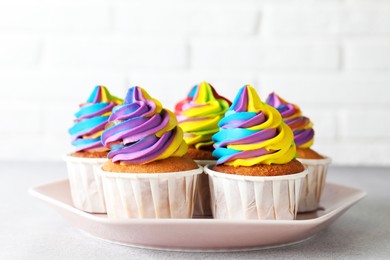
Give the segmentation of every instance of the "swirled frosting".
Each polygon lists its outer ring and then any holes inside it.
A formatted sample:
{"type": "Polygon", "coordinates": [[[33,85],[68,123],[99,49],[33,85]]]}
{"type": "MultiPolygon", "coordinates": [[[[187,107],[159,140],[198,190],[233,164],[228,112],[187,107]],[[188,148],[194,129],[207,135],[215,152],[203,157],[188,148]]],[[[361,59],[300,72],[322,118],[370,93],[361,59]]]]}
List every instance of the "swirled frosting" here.
{"type": "Polygon", "coordinates": [[[293,134],[290,128],[284,123],[280,114],[276,109],[262,102],[259,97],[255,89],[251,85],[246,85],[240,89],[231,106],[223,118],[219,123],[220,131],[213,136],[215,150],[212,155],[218,159],[217,164],[222,164],[236,166],[250,166],[260,164],[284,164],[289,162],[296,157],[296,148],[293,139],[293,134]]]}
{"type": "Polygon", "coordinates": [[[284,121],[292,130],[294,134],[294,142],[298,148],[307,148],[311,147],[314,141],[314,131],[312,127],[313,125],[309,118],[303,116],[301,110],[297,105],[287,102],[275,93],[271,93],[267,98],[266,103],[276,108],[280,113],[284,121]]]}
{"type": "Polygon", "coordinates": [[[195,85],[188,94],[187,98],[179,102],[175,107],[175,112],[180,126],[184,132],[184,139],[188,145],[193,146],[197,149],[207,149],[212,148],[213,143],[212,139],[212,135],[219,131],[218,123],[223,117],[231,103],[229,100],[219,95],[209,83],[205,82],[201,82],[199,85],[195,85]]]}
{"type": "Polygon", "coordinates": [[[72,138],[72,144],[75,148],[75,152],[84,151],[104,151],[108,150],[101,144],[101,135],[107,122],[112,110],[116,105],[121,104],[123,100],[112,95],[110,93],[106,87],[102,86],[96,86],[89,97],[86,102],[80,105],[80,110],[75,115],[76,118],[73,126],[68,131],[72,138]]]}
{"type": "Polygon", "coordinates": [[[180,127],[177,126],[177,120],[175,114],[169,110],[164,109],[159,101],[153,98],[141,87],[136,86],[129,89],[123,104],[115,107],[107,125],[105,130],[102,135],[102,141],[103,145],[111,150],[108,154],[108,158],[114,162],[142,164],[174,156],[180,157],[187,153],[187,146],[183,139],[183,133],[180,127]]]}

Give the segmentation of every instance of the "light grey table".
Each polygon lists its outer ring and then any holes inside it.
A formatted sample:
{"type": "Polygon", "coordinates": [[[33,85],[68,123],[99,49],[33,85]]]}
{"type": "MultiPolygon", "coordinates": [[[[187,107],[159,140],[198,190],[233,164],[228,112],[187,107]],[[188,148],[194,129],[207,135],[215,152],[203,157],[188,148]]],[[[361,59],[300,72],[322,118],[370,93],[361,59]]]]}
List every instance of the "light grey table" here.
{"type": "Polygon", "coordinates": [[[390,259],[390,168],[346,167],[330,167],[327,181],[343,184],[362,189],[368,192],[368,196],[354,206],[329,227],[314,237],[304,242],[290,246],[278,248],[246,252],[202,253],[172,252],[134,248],[108,243],[88,236],[71,226],[56,212],[46,204],[30,196],[27,191],[30,187],[66,178],[66,169],[64,163],[22,163],[0,162],[0,259],[172,259],[184,259],[188,258],[207,259],[256,259],[269,257],[297,259],[314,258],[333,258],[390,259]]]}

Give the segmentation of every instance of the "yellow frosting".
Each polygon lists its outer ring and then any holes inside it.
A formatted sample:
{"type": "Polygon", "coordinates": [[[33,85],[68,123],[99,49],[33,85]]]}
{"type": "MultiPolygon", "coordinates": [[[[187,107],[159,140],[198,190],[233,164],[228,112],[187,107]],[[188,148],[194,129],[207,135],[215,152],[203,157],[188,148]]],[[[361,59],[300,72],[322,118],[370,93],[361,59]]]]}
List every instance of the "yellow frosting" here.
{"type": "Polygon", "coordinates": [[[208,146],[213,144],[212,135],[219,130],[218,123],[219,121],[227,110],[229,106],[229,101],[225,98],[222,97],[217,94],[210,84],[206,82],[202,82],[193,88],[187,99],[179,103],[176,107],[176,113],[179,119],[179,126],[183,129],[185,142],[189,145],[195,146],[195,148],[199,149],[204,146],[208,146]]]}
{"type": "Polygon", "coordinates": [[[271,106],[261,101],[255,89],[249,85],[245,85],[239,92],[232,105],[226,114],[224,119],[219,123],[220,128],[220,132],[213,136],[216,149],[213,154],[215,157],[219,158],[218,162],[226,165],[239,166],[250,166],[258,164],[285,164],[296,158],[296,149],[293,132],[284,122],[279,112],[271,106]],[[268,129],[275,129],[276,134],[272,137],[264,139],[261,132],[268,129]],[[261,112],[264,116],[264,120],[258,119],[254,125],[247,127],[246,126],[254,117],[259,115],[261,112]],[[239,143],[242,138],[246,138],[245,142],[239,143]],[[240,127],[237,127],[237,122],[240,122],[240,127]]]}

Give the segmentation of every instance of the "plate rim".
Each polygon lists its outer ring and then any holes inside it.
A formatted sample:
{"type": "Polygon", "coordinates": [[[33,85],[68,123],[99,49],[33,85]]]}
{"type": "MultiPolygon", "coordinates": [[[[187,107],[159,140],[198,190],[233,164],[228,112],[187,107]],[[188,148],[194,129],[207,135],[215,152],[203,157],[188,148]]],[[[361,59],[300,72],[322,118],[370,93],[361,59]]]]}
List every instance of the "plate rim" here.
{"type": "Polygon", "coordinates": [[[163,219],[124,219],[114,220],[106,217],[102,217],[103,214],[93,214],[82,211],[70,205],[68,201],[63,202],[55,196],[50,196],[50,192],[44,189],[52,185],[64,185],[69,180],[66,178],[31,187],[28,191],[31,195],[48,204],[52,207],[75,228],[81,233],[98,240],[113,244],[138,248],[165,251],[188,252],[239,252],[261,250],[289,246],[304,242],[318,235],[320,231],[326,228],[335,221],[351,207],[366,196],[367,192],[363,190],[345,185],[328,182],[325,184],[336,186],[336,189],[346,188],[350,190],[349,196],[339,203],[337,207],[330,208],[328,212],[323,215],[309,219],[289,220],[231,220],[207,218],[163,219]],[[74,216],[71,218],[80,218],[98,225],[105,225],[108,230],[119,225],[124,225],[128,228],[140,228],[143,224],[147,227],[161,226],[168,225],[172,227],[176,226],[189,225],[193,228],[200,224],[201,229],[206,229],[209,225],[218,226],[230,226],[234,229],[241,228],[260,228],[265,227],[278,229],[289,226],[294,226],[299,229],[316,229],[307,235],[295,240],[286,241],[281,243],[269,244],[259,244],[257,245],[225,247],[218,245],[214,247],[204,247],[202,244],[194,248],[186,246],[162,245],[154,245],[138,241],[122,241],[114,239],[97,234],[74,223],[66,217],[69,213],[74,216]],[[67,212],[65,215],[61,212],[67,212]]]}
{"type": "Polygon", "coordinates": [[[350,186],[330,182],[326,182],[326,185],[338,186],[340,188],[346,188],[355,190],[356,192],[353,197],[348,200],[340,207],[338,207],[323,215],[312,219],[290,220],[238,220],[206,218],[164,218],[156,219],[152,218],[146,219],[111,219],[99,217],[99,215],[104,215],[106,214],[92,213],[88,213],[71,206],[46,195],[38,190],[42,188],[68,181],[69,179],[65,178],[32,187],[28,189],[30,195],[53,206],[59,207],[78,215],[101,223],[110,224],[140,224],[144,223],[151,224],[157,224],[188,223],[186,222],[193,224],[210,222],[214,224],[247,224],[288,225],[295,224],[300,225],[311,224],[314,222],[325,221],[341,211],[346,210],[361,200],[367,195],[366,191],[350,186]]]}

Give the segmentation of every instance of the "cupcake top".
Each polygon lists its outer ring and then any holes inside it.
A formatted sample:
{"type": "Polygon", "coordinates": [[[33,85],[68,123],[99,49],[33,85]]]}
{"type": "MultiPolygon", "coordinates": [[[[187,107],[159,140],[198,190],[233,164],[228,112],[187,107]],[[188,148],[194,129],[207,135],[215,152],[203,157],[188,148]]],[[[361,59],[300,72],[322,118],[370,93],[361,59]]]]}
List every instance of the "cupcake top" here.
{"type": "Polygon", "coordinates": [[[223,118],[224,115],[231,103],[229,100],[219,95],[213,87],[208,82],[202,82],[199,84],[194,86],[189,93],[186,99],[179,102],[175,107],[175,112],[180,126],[184,132],[184,140],[188,145],[193,146],[197,149],[205,149],[210,150],[213,144],[212,137],[219,129],[218,124],[219,120],[223,118]]]}
{"type": "Polygon", "coordinates": [[[267,98],[266,103],[276,108],[280,113],[284,121],[292,130],[294,134],[294,141],[298,149],[299,148],[310,148],[314,141],[314,131],[312,127],[312,123],[309,118],[303,116],[301,110],[297,105],[287,102],[275,93],[271,93],[267,98]]]}
{"type": "Polygon", "coordinates": [[[123,104],[115,107],[107,125],[105,130],[102,135],[102,141],[103,145],[111,150],[108,154],[108,158],[115,162],[120,162],[123,164],[144,164],[153,161],[164,159],[173,156],[180,157],[186,154],[187,150],[187,146],[183,139],[183,133],[180,127],[177,126],[176,116],[170,110],[164,109],[159,101],[153,98],[141,87],[136,86],[129,89],[123,104]]]}
{"type": "Polygon", "coordinates": [[[110,93],[106,87],[102,86],[96,86],[93,90],[90,96],[85,103],[80,104],[80,110],[75,115],[74,125],[68,130],[72,138],[72,144],[75,148],[75,152],[86,151],[104,151],[108,150],[102,145],[100,138],[106,124],[113,108],[117,105],[122,103],[123,100],[112,95],[110,93]]]}
{"type": "Polygon", "coordinates": [[[245,85],[240,89],[231,106],[226,113],[225,116],[219,123],[220,131],[213,136],[215,150],[212,155],[218,158],[217,165],[221,164],[235,166],[251,166],[261,164],[285,164],[296,158],[296,149],[291,129],[284,123],[280,114],[275,108],[261,101],[255,89],[249,85],[245,85]]]}

